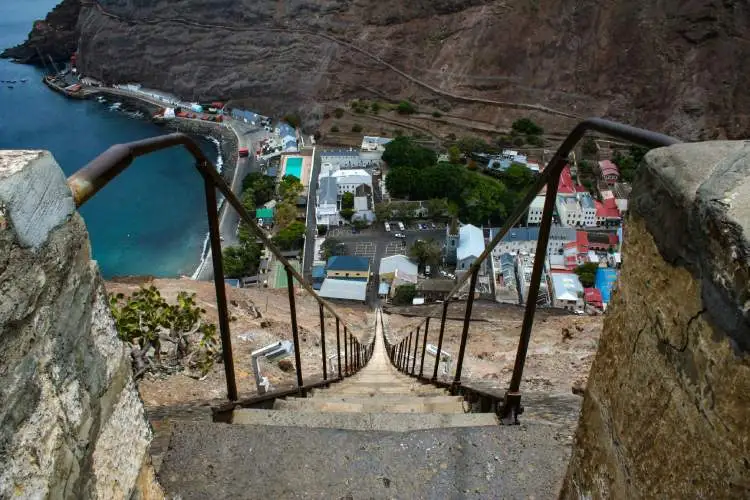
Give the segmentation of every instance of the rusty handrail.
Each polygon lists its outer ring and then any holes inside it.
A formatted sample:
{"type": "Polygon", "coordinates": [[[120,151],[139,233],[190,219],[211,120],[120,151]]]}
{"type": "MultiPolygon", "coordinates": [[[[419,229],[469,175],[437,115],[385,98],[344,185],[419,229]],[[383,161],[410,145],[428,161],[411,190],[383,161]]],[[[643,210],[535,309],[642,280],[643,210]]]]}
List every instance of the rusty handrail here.
{"type": "MultiPolygon", "coordinates": [[[[501,410],[503,421],[507,423],[517,423],[517,416],[523,411],[520,402],[520,385],[536,307],[536,302],[545,260],[560,175],[567,163],[569,154],[588,131],[594,131],[648,147],[663,147],[681,143],[679,139],[659,133],[599,118],[589,118],[578,124],[564,140],[533,186],[529,189],[521,202],[502,227],[464,274],[460,276],[442,304],[432,307],[421,322],[416,327],[417,331],[428,322],[430,317],[442,310],[441,330],[437,348],[436,360],[440,358],[447,311],[451,299],[461,290],[467,280],[471,280],[455,377],[452,386],[453,393],[459,392],[461,372],[477,276],[482,265],[505,236],[521,219],[541,190],[546,186],[547,190],[537,246],[526,308],[510,386],[505,396],[505,401],[501,410]]],[[[392,361],[397,368],[403,369],[403,353],[394,351],[392,361]]],[[[411,336],[412,331],[392,346],[397,347],[411,336]]],[[[431,382],[437,383],[437,363],[431,382]]]]}
{"type": "MultiPolygon", "coordinates": [[[[206,192],[207,208],[219,321],[228,393],[229,400],[236,401],[238,397],[234,373],[224,279],[215,189],[219,190],[253,232],[282,264],[288,276],[288,285],[290,289],[290,311],[296,336],[296,315],[292,292],[293,278],[317,301],[321,308],[320,315],[324,318],[323,307],[348,331],[347,324],[330,303],[321,297],[317,293],[291,265],[272,241],[269,235],[256,223],[210,160],[191,137],[182,133],[173,133],[128,143],[115,145],[111,147],[69,177],[67,182],[72,194],[76,208],[80,208],[99,191],[128,167],[135,158],[168,148],[182,146],[196,159],[196,167],[204,180],[206,192]]],[[[302,385],[300,361],[296,353],[298,378],[298,385],[302,385]]]]}

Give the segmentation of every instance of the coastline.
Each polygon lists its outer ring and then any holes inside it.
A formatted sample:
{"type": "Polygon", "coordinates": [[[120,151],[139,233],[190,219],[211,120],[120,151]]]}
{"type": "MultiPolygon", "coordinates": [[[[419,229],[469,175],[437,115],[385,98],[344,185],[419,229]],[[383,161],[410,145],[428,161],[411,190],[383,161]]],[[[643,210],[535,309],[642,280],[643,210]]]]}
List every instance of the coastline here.
{"type": "MultiPolygon", "coordinates": [[[[223,179],[231,186],[236,184],[235,176],[238,171],[239,156],[238,151],[240,139],[235,129],[227,122],[214,122],[176,117],[168,120],[153,120],[154,114],[165,107],[166,103],[159,105],[150,100],[119,89],[115,90],[100,86],[97,90],[86,95],[83,99],[91,99],[101,95],[111,101],[121,102],[126,108],[131,108],[142,112],[146,115],[142,118],[171,130],[197,136],[207,137],[218,147],[219,159],[216,166],[223,179]]],[[[205,273],[206,267],[210,262],[211,253],[208,234],[206,234],[199,262],[194,272],[190,275],[190,279],[197,280],[205,273]]],[[[226,210],[225,198],[219,196],[219,221],[223,221],[226,210]]]]}

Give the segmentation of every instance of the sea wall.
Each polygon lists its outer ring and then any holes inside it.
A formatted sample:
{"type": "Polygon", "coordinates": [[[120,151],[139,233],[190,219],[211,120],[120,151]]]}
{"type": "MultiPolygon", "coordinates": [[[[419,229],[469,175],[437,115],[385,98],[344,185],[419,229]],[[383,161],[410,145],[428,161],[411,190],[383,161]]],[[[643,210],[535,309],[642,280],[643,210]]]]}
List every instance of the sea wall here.
{"type": "Polygon", "coordinates": [[[237,136],[232,129],[225,125],[213,122],[189,119],[175,119],[165,121],[165,126],[170,129],[195,135],[209,136],[219,140],[223,161],[222,175],[229,184],[231,182],[238,159],[238,149],[239,145],[237,136]]]}
{"type": "Polygon", "coordinates": [[[147,450],[152,436],[132,376],[129,354],[118,338],[96,262],[92,261],[88,234],[81,217],[77,213],[62,171],[48,151],[0,151],[0,498],[94,498],[109,499],[158,498],[162,495],[154,479],[147,450]]]}
{"type": "Polygon", "coordinates": [[[750,247],[747,240],[750,227],[750,141],[685,144],[651,151],[645,158],[634,186],[630,213],[626,221],[622,272],[619,287],[607,312],[599,349],[592,367],[562,498],[750,498],[750,247]]]}

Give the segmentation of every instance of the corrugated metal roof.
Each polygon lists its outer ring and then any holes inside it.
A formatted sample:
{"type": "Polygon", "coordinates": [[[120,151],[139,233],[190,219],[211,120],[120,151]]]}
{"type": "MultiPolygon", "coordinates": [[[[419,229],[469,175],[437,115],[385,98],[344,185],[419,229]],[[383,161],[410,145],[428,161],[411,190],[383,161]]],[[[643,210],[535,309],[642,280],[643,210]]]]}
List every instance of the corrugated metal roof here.
{"type": "Polygon", "coordinates": [[[326,298],[356,300],[363,301],[366,299],[367,287],[367,282],[361,281],[354,281],[326,278],[320,288],[319,295],[326,298]]]}
{"type": "Polygon", "coordinates": [[[467,258],[472,257],[477,258],[483,251],[485,246],[483,233],[481,229],[471,224],[468,224],[461,227],[459,231],[459,241],[457,251],[457,259],[461,261],[467,258]]]}
{"type": "Polygon", "coordinates": [[[256,219],[272,219],[274,216],[274,210],[271,208],[258,208],[255,213],[256,219]]]}
{"type": "Polygon", "coordinates": [[[327,265],[327,270],[338,271],[351,271],[360,272],[369,270],[369,260],[363,257],[347,256],[334,256],[329,258],[327,265]]]}
{"type": "Polygon", "coordinates": [[[379,273],[381,275],[395,272],[397,269],[408,274],[414,275],[418,274],[418,269],[417,264],[413,263],[409,258],[403,255],[393,255],[395,256],[386,257],[380,260],[379,273]]]}
{"type": "Polygon", "coordinates": [[[577,275],[570,273],[560,273],[552,272],[551,276],[554,292],[555,300],[568,300],[575,301],[579,299],[578,294],[583,292],[583,288],[577,275]]]}
{"type": "Polygon", "coordinates": [[[336,178],[328,176],[324,177],[321,177],[319,181],[319,189],[318,204],[321,205],[325,204],[332,205],[336,205],[337,201],[337,195],[338,187],[336,178]]]}

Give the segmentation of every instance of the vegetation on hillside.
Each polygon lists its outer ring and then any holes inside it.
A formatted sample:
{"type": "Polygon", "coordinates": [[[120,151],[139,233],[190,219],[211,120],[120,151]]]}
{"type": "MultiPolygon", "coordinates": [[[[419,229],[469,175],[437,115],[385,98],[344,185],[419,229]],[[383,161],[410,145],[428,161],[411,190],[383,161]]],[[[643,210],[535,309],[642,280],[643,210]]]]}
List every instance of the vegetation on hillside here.
{"type": "Polygon", "coordinates": [[[458,207],[458,215],[462,220],[475,224],[500,224],[516,207],[528,188],[533,182],[533,175],[526,169],[514,168],[506,179],[494,179],[460,165],[449,163],[437,163],[437,158],[434,152],[416,144],[410,138],[402,137],[392,141],[386,146],[383,158],[389,165],[389,172],[386,178],[386,188],[393,197],[414,200],[444,199],[458,207]]]}
{"type": "Polygon", "coordinates": [[[121,293],[109,297],[110,307],[120,339],[129,344],[135,379],[148,372],[169,374],[177,372],[184,372],[189,376],[197,378],[204,376],[220,357],[221,349],[216,332],[216,326],[204,319],[205,310],[198,307],[195,302],[195,294],[179,293],[175,304],[168,303],[161,295],[156,287],[152,286],[147,288],[143,287],[128,297],[121,293]]]}

